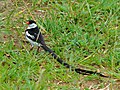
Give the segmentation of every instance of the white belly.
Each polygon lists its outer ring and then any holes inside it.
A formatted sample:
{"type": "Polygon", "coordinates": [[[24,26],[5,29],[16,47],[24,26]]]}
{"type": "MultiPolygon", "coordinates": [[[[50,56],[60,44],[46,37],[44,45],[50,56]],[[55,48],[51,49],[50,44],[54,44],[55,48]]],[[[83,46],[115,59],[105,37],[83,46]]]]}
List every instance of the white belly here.
{"type": "Polygon", "coordinates": [[[26,39],[30,42],[32,46],[41,46],[41,44],[33,41],[26,36],[26,39]]]}

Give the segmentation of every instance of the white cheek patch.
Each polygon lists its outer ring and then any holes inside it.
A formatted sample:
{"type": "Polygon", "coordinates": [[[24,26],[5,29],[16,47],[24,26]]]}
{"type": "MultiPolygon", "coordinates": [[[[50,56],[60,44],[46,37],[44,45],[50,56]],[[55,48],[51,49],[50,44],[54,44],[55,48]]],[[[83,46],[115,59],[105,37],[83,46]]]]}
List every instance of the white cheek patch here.
{"type": "Polygon", "coordinates": [[[33,23],[29,25],[27,29],[29,29],[36,28],[38,26],[34,23],[33,23]]]}
{"type": "Polygon", "coordinates": [[[32,39],[36,38],[34,36],[29,34],[27,30],[26,32],[26,35],[32,38],[32,39]]]}

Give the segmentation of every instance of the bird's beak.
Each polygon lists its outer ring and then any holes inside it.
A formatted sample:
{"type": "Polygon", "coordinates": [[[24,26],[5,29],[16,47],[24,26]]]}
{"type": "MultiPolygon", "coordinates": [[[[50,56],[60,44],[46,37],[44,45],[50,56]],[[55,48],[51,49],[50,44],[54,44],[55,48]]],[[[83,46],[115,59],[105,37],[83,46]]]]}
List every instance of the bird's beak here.
{"type": "Polygon", "coordinates": [[[29,21],[25,23],[29,25],[30,24],[29,21]]]}

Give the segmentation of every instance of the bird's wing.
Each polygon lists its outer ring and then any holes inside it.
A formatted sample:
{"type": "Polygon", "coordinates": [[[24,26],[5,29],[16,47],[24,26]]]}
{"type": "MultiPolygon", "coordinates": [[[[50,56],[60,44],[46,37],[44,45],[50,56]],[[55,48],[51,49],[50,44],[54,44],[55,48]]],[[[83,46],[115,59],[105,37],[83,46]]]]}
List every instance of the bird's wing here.
{"type": "Polygon", "coordinates": [[[42,34],[41,33],[41,32],[35,35],[35,37],[37,42],[43,45],[45,45],[45,42],[42,34]],[[39,34],[39,38],[38,36],[39,34]]]}

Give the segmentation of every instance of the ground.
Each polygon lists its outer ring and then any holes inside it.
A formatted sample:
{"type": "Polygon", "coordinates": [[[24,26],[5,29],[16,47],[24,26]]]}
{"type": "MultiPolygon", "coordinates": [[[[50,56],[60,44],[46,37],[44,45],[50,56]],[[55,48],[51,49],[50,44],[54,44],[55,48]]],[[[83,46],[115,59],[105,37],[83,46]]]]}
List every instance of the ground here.
{"type": "Polygon", "coordinates": [[[0,90],[16,89],[19,90],[32,90],[30,89],[37,90],[41,89],[48,90],[57,90],[61,89],[66,90],[70,89],[71,90],[120,90],[120,49],[119,44],[120,46],[119,38],[120,20],[120,1],[118,0],[74,0],[75,1],[69,0],[50,0],[52,1],[46,0],[41,1],[37,0],[26,0],[28,1],[20,0],[22,1],[16,0],[2,0],[0,3],[0,47],[0,90]],[[61,65],[47,53],[41,48],[39,53],[36,52],[36,47],[30,53],[30,44],[25,38],[24,32],[27,26],[25,22],[30,19],[36,20],[39,26],[47,44],[56,54],[68,63],[76,67],[87,69],[100,72],[105,74],[111,76],[110,78],[106,78],[95,75],[81,75],[74,72],[68,69],[61,65]]]}

